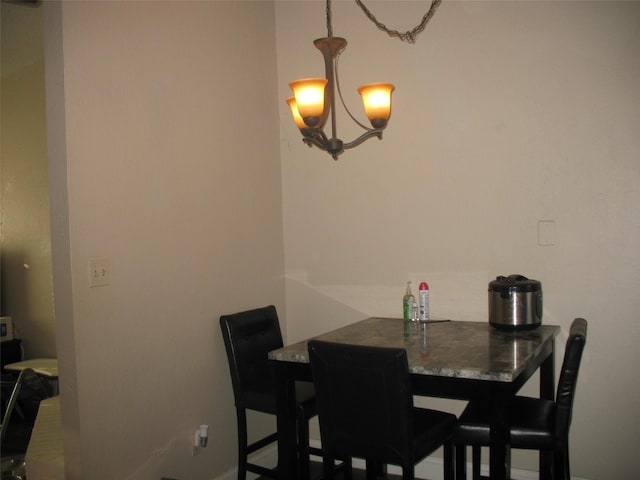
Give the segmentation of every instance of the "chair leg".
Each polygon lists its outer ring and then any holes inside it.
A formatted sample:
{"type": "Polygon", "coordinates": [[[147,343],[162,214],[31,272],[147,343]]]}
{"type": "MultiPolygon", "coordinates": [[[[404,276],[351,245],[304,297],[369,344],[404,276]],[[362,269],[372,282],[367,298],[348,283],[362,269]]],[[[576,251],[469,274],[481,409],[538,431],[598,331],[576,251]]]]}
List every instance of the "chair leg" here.
{"type": "Polygon", "coordinates": [[[352,478],[352,458],[347,456],[344,460],[344,480],[351,480],[352,478]]]}
{"type": "Polygon", "coordinates": [[[323,455],[323,480],[333,480],[334,476],[335,469],[334,464],[335,460],[327,455],[323,455]]]}
{"type": "Polygon", "coordinates": [[[247,447],[247,428],[246,411],[241,408],[237,408],[237,420],[238,442],[238,480],[246,480],[247,466],[247,458],[248,454],[247,447]]]}
{"type": "Polygon", "coordinates": [[[444,480],[454,480],[454,470],[455,472],[454,463],[455,462],[454,455],[454,451],[453,440],[446,441],[443,446],[444,452],[443,458],[444,462],[444,480]]]}
{"type": "Polygon", "coordinates": [[[298,415],[298,454],[300,474],[300,480],[310,480],[310,462],[309,439],[309,427],[308,420],[305,419],[303,415],[298,415]]]}
{"type": "Polygon", "coordinates": [[[472,446],[472,480],[481,480],[480,472],[481,460],[481,447],[476,445],[472,446]]]}
{"type": "Polygon", "coordinates": [[[456,480],[466,480],[466,445],[457,445],[455,454],[456,470],[456,480]]]}
{"type": "Polygon", "coordinates": [[[554,451],[553,456],[553,480],[570,480],[569,455],[568,449],[566,446],[563,450],[559,451],[554,451]]]}
{"type": "Polygon", "coordinates": [[[414,465],[409,465],[407,466],[403,466],[402,469],[402,479],[405,480],[414,480],[415,476],[415,469],[414,465]]]}
{"type": "Polygon", "coordinates": [[[381,464],[378,461],[366,459],[365,464],[366,462],[366,480],[377,480],[379,476],[381,464]]]}

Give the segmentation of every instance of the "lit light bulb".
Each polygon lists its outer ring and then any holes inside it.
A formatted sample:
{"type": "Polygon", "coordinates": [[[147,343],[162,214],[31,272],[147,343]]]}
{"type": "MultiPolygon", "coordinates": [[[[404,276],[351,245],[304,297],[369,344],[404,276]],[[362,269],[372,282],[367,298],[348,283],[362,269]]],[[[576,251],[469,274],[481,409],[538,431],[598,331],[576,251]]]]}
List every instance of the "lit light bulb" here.
{"type": "Polygon", "coordinates": [[[293,91],[298,112],[307,126],[314,127],[319,123],[323,113],[324,107],[324,91],[328,81],[326,78],[310,78],[292,81],[290,85],[293,91]]]}
{"type": "Polygon", "coordinates": [[[371,123],[374,128],[381,129],[385,128],[390,117],[391,111],[391,95],[394,89],[394,85],[389,83],[373,83],[364,85],[358,88],[358,92],[361,94],[366,114],[371,123]]]}

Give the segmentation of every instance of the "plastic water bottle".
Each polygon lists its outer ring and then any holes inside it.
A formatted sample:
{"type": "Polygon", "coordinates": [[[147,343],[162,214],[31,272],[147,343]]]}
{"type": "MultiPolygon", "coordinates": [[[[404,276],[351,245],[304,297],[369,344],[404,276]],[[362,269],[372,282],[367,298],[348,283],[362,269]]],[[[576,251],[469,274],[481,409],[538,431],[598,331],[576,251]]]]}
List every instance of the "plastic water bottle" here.
{"type": "Polygon", "coordinates": [[[418,306],[415,300],[415,298],[412,302],[411,317],[411,321],[414,322],[418,322],[419,318],[419,311],[418,306]]]}
{"type": "Polygon", "coordinates": [[[412,306],[414,302],[415,304],[415,299],[411,291],[411,281],[407,282],[406,292],[403,298],[403,318],[405,322],[410,322],[411,320],[412,306]]]}

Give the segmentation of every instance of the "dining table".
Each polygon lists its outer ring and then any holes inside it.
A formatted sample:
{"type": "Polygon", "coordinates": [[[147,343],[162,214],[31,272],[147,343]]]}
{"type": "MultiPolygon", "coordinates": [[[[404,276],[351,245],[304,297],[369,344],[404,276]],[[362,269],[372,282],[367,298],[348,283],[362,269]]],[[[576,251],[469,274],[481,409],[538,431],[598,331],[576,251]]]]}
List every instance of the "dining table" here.
{"type": "MultiPolygon", "coordinates": [[[[561,327],[550,325],[539,325],[534,328],[518,329],[497,328],[485,321],[459,321],[444,319],[425,322],[406,322],[399,318],[376,318],[362,320],[311,338],[320,340],[348,344],[406,349],[414,395],[455,399],[485,401],[490,407],[490,477],[494,480],[505,480],[510,478],[511,465],[509,439],[509,402],[539,368],[539,397],[553,400],[555,389],[555,339],[561,327]]],[[[312,381],[307,345],[309,338],[268,353],[275,377],[277,401],[277,421],[278,479],[289,480],[297,478],[298,464],[296,444],[295,381],[312,381]]],[[[541,472],[545,470],[541,467],[552,460],[548,455],[540,454],[541,472]]]]}

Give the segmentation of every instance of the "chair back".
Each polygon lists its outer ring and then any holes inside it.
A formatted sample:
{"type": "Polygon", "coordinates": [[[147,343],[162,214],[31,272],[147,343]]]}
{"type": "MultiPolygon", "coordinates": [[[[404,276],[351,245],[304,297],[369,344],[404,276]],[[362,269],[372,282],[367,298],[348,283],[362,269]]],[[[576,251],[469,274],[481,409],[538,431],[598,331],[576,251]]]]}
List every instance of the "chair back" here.
{"type": "Polygon", "coordinates": [[[555,435],[556,441],[563,445],[567,441],[571,419],[578,374],[584,347],[586,342],[587,330],[587,321],[582,318],[576,318],[572,323],[566,345],[564,358],[559,379],[556,397],[556,414],[555,435]]]}
{"type": "Polygon", "coordinates": [[[322,447],[331,457],[351,456],[402,465],[412,463],[412,443],[413,431],[412,422],[413,398],[406,351],[400,348],[387,348],[350,345],[312,340],[307,345],[316,392],[322,447]]]}
{"type": "Polygon", "coordinates": [[[228,359],[234,394],[236,407],[254,409],[269,413],[275,413],[276,407],[274,377],[268,361],[268,352],[283,347],[283,342],[277,312],[275,306],[271,305],[266,307],[220,316],[220,325],[228,359]]]}

